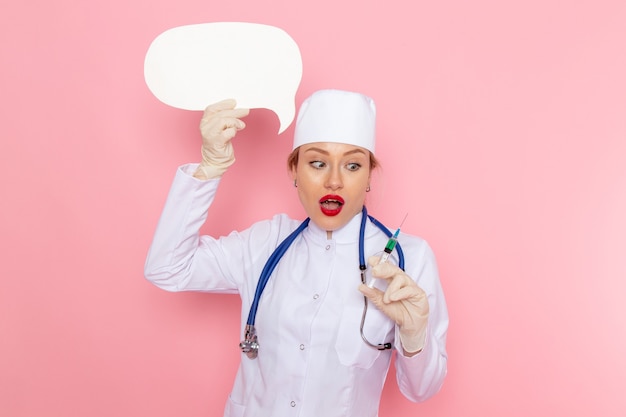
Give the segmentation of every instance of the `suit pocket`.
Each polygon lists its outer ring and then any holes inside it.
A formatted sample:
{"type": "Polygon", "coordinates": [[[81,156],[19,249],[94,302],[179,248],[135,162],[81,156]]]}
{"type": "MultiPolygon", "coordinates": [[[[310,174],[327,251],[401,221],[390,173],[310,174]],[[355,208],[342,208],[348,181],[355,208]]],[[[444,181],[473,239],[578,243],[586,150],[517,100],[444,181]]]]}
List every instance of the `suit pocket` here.
{"type": "MultiPolygon", "coordinates": [[[[363,310],[362,306],[347,306],[342,312],[339,325],[337,341],[335,346],[340,362],[346,366],[352,366],[366,369],[370,368],[380,355],[381,351],[369,345],[361,338],[360,331],[363,310]]],[[[394,323],[371,303],[368,303],[367,312],[363,329],[364,335],[370,343],[377,345],[388,342],[392,342],[394,323]]]]}

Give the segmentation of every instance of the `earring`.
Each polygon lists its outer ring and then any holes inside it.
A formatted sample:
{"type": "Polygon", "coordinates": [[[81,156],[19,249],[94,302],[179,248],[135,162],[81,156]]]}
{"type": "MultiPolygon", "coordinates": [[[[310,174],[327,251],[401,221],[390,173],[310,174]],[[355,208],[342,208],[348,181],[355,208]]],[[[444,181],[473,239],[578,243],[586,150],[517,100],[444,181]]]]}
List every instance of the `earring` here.
{"type": "Polygon", "coordinates": [[[366,192],[370,192],[371,188],[369,185],[368,185],[366,189],[366,192]]]}
{"type": "Polygon", "coordinates": [[[294,187],[298,188],[296,187],[298,187],[297,184],[297,180],[294,179],[294,187]]]}

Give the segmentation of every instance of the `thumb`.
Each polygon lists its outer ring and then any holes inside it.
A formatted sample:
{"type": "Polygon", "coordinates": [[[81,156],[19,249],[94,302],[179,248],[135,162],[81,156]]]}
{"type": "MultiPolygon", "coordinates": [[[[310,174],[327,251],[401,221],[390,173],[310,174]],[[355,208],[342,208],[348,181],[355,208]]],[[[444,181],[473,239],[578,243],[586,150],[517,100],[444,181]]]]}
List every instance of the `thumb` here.
{"type": "Polygon", "coordinates": [[[226,99],[209,105],[205,108],[204,113],[206,115],[213,114],[225,110],[230,110],[236,108],[236,100],[232,99],[226,99]]]}
{"type": "Polygon", "coordinates": [[[381,301],[384,293],[378,289],[376,288],[371,288],[364,284],[360,284],[358,288],[359,291],[370,300],[376,304],[380,301],[381,301]]]}

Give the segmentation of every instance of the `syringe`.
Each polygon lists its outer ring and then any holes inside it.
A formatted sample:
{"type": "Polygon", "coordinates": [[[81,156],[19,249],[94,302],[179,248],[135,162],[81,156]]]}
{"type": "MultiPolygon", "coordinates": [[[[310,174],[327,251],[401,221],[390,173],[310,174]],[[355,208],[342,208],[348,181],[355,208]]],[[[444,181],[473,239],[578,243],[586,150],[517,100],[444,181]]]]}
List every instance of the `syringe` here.
{"type": "Polygon", "coordinates": [[[394,249],[397,243],[397,238],[399,234],[400,230],[400,228],[399,227],[388,241],[385,247],[379,263],[385,263],[394,249]]]}
{"type": "MultiPolygon", "coordinates": [[[[397,243],[397,239],[400,231],[400,229],[407,217],[409,213],[407,213],[402,221],[400,225],[395,232],[389,239],[383,251],[383,253],[380,259],[379,264],[386,263],[390,255],[393,251],[397,243]]],[[[375,278],[371,278],[369,283],[367,285],[368,287],[373,288],[376,280],[375,278]]]]}

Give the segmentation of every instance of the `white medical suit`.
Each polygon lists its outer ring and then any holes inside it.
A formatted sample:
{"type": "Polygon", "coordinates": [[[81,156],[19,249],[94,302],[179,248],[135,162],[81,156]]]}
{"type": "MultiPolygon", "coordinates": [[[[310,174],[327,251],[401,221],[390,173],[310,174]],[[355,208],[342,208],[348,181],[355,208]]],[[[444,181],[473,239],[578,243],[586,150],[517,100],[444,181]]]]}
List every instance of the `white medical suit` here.
{"type": "MultiPolygon", "coordinates": [[[[364,301],[358,289],[360,282],[358,243],[361,213],[340,229],[332,232],[332,240],[312,222],[294,241],[276,267],[262,295],[256,320],[259,349],[257,359],[250,359],[243,354],[237,375],[225,409],[225,417],[334,417],[377,417],[381,393],[393,351],[397,352],[395,364],[398,384],[402,393],[411,401],[423,401],[436,393],[442,385],[447,369],[446,338],[448,315],[433,253],[425,240],[404,234],[398,238],[405,255],[406,271],[428,295],[430,311],[425,349],[413,357],[404,357],[395,324],[370,302],[363,333],[374,344],[393,341],[394,349],[379,351],[365,344],[359,333],[364,301]]],[[[261,271],[274,249],[302,222],[282,215],[252,225],[249,229],[217,239],[199,234],[217,190],[220,179],[201,181],[191,177],[197,165],[185,165],[178,170],[162,214],[146,261],[145,272],[147,279],[159,287],[169,291],[199,291],[221,293],[238,293],[242,300],[241,337],[261,271]]],[[[381,251],[389,238],[368,220],[365,233],[365,257],[381,251]]]]}

